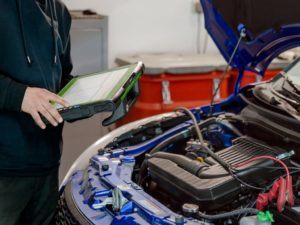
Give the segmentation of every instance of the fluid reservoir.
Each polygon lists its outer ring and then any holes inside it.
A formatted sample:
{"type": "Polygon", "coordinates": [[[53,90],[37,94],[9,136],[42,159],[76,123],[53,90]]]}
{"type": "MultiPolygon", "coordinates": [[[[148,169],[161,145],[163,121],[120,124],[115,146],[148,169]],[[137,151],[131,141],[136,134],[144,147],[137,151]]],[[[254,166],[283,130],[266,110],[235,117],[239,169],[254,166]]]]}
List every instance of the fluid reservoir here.
{"type": "Polygon", "coordinates": [[[273,215],[268,211],[264,212],[259,212],[257,216],[255,216],[243,217],[240,221],[239,225],[271,225],[273,221],[274,223],[273,215]]]}

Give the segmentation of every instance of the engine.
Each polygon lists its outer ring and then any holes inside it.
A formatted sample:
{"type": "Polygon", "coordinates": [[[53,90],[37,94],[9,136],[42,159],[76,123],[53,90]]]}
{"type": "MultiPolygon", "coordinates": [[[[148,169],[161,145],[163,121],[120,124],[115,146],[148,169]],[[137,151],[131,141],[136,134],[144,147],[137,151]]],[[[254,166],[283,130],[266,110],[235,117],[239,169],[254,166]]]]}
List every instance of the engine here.
{"type": "MultiPolygon", "coordinates": [[[[242,180],[253,185],[262,186],[277,178],[281,173],[280,168],[276,167],[274,161],[266,160],[257,161],[244,167],[236,173],[237,180],[217,162],[211,156],[204,159],[191,159],[183,155],[160,152],[155,154],[148,160],[149,174],[155,187],[152,192],[159,190],[172,197],[180,204],[191,203],[197,204],[201,210],[210,211],[224,208],[236,200],[238,201],[243,191],[243,185],[240,181],[242,180]],[[266,173],[264,167],[275,167],[266,173]]],[[[242,163],[256,156],[270,156],[277,157],[288,153],[280,149],[273,148],[257,140],[247,137],[241,137],[234,140],[232,146],[218,152],[217,155],[222,158],[225,162],[231,166],[242,163]]]]}

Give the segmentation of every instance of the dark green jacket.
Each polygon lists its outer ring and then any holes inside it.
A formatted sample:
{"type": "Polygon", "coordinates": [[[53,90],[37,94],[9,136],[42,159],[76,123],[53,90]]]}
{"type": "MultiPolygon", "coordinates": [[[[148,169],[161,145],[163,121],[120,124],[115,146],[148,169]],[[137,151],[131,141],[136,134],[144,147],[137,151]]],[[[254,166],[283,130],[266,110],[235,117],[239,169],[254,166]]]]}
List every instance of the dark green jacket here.
{"type": "Polygon", "coordinates": [[[57,93],[72,70],[72,66],[70,58],[70,49],[69,34],[71,22],[71,18],[69,13],[61,1],[57,0],[0,0],[0,175],[11,176],[23,176],[45,174],[56,168],[59,164],[61,150],[62,130],[62,125],[55,128],[50,125],[44,130],[40,129],[35,123],[29,114],[21,112],[21,107],[26,87],[35,87],[44,88],[52,92],[57,93]]]}

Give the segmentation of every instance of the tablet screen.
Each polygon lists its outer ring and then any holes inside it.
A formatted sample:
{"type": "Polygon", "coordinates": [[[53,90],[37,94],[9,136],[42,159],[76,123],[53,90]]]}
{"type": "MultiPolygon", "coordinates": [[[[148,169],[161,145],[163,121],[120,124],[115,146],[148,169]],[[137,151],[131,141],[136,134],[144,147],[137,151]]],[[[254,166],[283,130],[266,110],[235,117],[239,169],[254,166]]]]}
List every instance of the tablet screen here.
{"type": "MultiPolygon", "coordinates": [[[[75,78],[58,94],[62,97],[69,102],[72,106],[77,105],[89,103],[97,101],[106,100],[111,100],[115,95],[122,87],[130,77],[134,68],[130,67],[124,67],[126,68],[121,68],[96,74],[88,75],[80,77],[75,78]]],[[[56,103],[56,108],[62,108],[62,106],[56,103]]]]}

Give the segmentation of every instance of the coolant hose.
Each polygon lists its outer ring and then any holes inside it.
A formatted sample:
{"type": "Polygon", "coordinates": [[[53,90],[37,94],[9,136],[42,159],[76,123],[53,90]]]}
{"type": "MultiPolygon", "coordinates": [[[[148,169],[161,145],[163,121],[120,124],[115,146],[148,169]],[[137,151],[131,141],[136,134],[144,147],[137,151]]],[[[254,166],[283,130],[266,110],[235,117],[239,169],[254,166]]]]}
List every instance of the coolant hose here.
{"type": "Polygon", "coordinates": [[[201,212],[198,212],[198,216],[205,219],[212,220],[216,220],[220,219],[227,218],[234,216],[236,216],[242,214],[249,214],[256,215],[259,211],[259,210],[252,208],[244,208],[236,210],[233,211],[220,214],[212,215],[205,214],[201,212]]]}
{"type": "MultiPolygon", "coordinates": [[[[152,149],[149,153],[151,155],[162,150],[167,146],[178,141],[183,140],[187,138],[190,138],[195,132],[195,130],[191,130],[187,129],[188,130],[184,130],[179,133],[175,135],[170,137],[162,142],[152,149]]],[[[201,128],[217,122],[215,117],[211,118],[210,118],[198,124],[199,128],[201,128]]]]}
{"type": "MultiPolygon", "coordinates": [[[[183,140],[187,138],[190,138],[191,134],[190,130],[186,129],[175,135],[168,138],[159,144],[154,148],[151,150],[149,154],[151,155],[161,151],[162,150],[167,146],[178,141],[183,140]]],[[[145,159],[142,164],[140,170],[138,182],[141,186],[141,181],[143,180],[147,173],[147,159],[145,159]]]]}
{"type": "Polygon", "coordinates": [[[195,160],[192,160],[182,155],[175,154],[162,152],[159,152],[152,155],[152,158],[156,158],[167,159],[175,163],[186,170],[187,171],[197,176],[200,171],[205,167],[207,167],[207,164],[199,162],[195,160]]]}
{"type": "Polygon", "coordinates": [[[164,148],[169,145],[178,141],[186,139],[191,137],[191,134],[190,130],[185,130],[175,135],[170,137],[159,144],[151,150],[149,154],[151,155],[155,153],[159,152],[164,148]]]}

